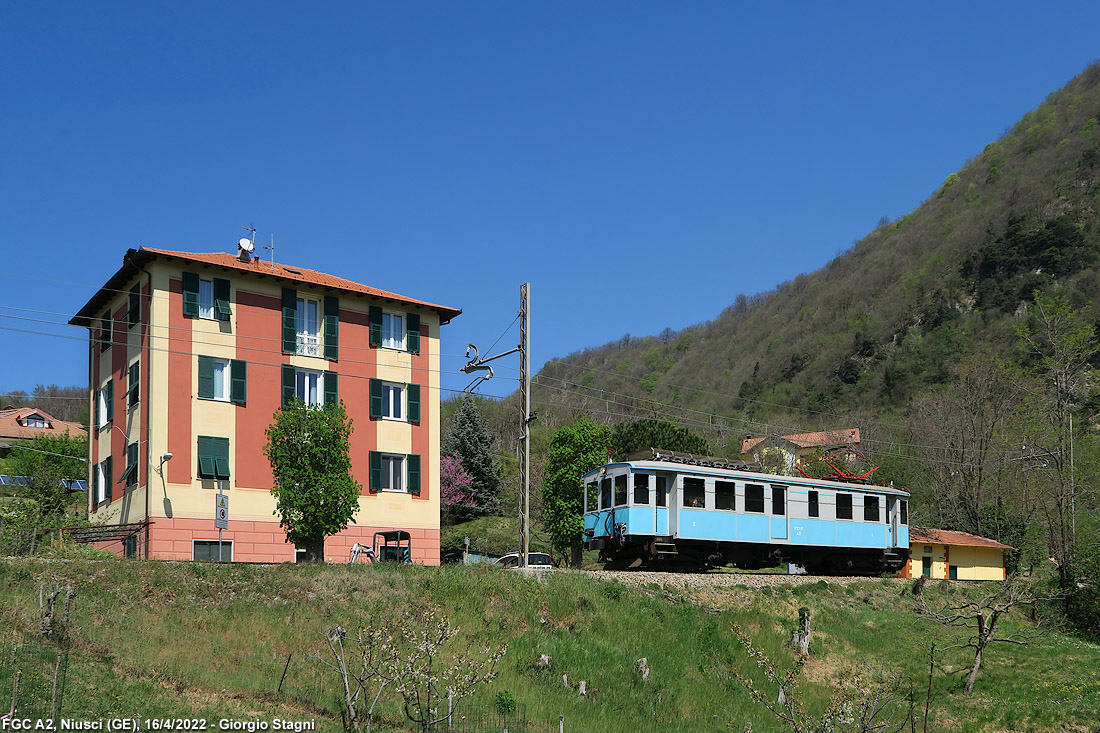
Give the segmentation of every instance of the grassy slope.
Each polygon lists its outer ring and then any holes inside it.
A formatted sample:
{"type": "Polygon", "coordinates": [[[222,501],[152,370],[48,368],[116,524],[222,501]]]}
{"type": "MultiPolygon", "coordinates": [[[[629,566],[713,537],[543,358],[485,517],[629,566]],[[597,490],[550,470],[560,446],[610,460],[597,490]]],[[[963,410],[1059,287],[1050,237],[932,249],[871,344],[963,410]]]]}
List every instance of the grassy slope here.
{"type": "MultiPolygon", "coordinates": [[[[383,622],[397,611],[423,603],[442,605],[476,647],[488,642],[509,644],[500,678],[484,691],[485,700],[502,689],[512,692],[532,719],[549,722],[564,714],[568,730],[622,731],[743,729],[751,721],[755,731],[779,730],[768,714],[755,708],[730,674],[731,667],[752,675],[756,669],[728,631],[734,621],[746,629],[764,651],[787,667],[794,659],[784,643],[801,604],[814,611],[816,636],[805,689],[820,706],[825,687],[856,662],[868,661],[903,671],[923,697],[926,674],[925,643],[934,631],[907,612],[902,580],[867,580],[846,587],[818,582],[792,590],[736,588],[693,598],[655,587],[636,590],[576,573],[558,573],[541,580],[491,568],[384,566],[263,566],[75,561],[14,560],[0,562],[0,627],[19,640],[37,629],[39,582],[72,581],[78,590],[65,712],[69,716],[135,715],[317,719],[319,730],[340,730],[335,680],[310,655],[322,652],[324,631],[335,623],[350,628],[371,618],[383,622]],[[562,686],[561,675],[588,682],[591,695],[585,699],[562,686]],[[634,669],[640,657],[647,657],[653,674],[644,684],[634,669]],[[289,653],[294,655],[281,696],[274,693],[289,653]],[[553,657],[552,670],[543,672],[534,664],[541,653],[553,657]]],[[[1100,648],[1054,634],[1040,647],[994,649],[970,699],[958,695],[959,675],[937,674],[933,688],[933,730],[1091,730],[1100,693],[1100,648]]],[[[402,730],[398,709],[389,700],[381,709],[385,730],[402,730]]],[[[945,669],[957,672],[965,667],[964,656],[944,658],[945,669]]]]}

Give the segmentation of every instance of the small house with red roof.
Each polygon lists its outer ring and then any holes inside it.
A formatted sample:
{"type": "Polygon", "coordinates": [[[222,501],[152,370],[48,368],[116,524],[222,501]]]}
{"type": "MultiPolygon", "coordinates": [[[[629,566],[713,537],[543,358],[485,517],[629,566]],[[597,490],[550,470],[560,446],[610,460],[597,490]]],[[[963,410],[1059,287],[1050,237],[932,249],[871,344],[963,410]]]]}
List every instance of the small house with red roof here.
{"type": "Polygon", "coordinates": [[[87,436],[87,432],[81,423],[58,420],[44,410],[32,406],[16,408],[10,405],[0,410],[0,450],[7,451],[14,444],[29,441],[40,435],[56,435],[67,434],[74,438],[82,438],[87,436]]]}
{"type": "Polygon", "coordinates": [[[992,539],[970,534],[966,532],[910,527],[910,559],[898,577],[911,578],[921,576],[938,579],[965,580],[1004,580],[1006,576],[1005,552],[1015,549],[992,539]]]}
{"type": "Polygon", "coordinates": [[[853,448],[860,443],[860,428],[851,428],[828,431],[823,431],[785,435],[746,436],[743,440],[741,448],[742,454],[751,456],[753,461],[761,465],[774,466],[782,465],[782,475],[796,475],[795,466],[800,460],[817,455],[823,450],[834,448],[853,448]]]}
{"type": "Polygon", "coordinates": [[[288,543],[274,511],[272,467],[264,454],[265,432],[277,410],[297,399],[313,407],[343,402],[353,423],[350,445],[352,474],[362,487],[358,510],[348,528],[324,541],[324,560],[347,561],[354,544],[373,545],[377,533],[403,538],[408,559],[429,565],[440,562],[439,458],[440,328],[462,311],[310,269],[257,259],[242,245],[237,252],[196,253],[147,248],[126,251],[122,265],[69,322],[88,329],[92,427],[89,443],[90,518],[119,531],[110,550],[145,558],[271,562],[296,561],[308,551],[288,543]]]}

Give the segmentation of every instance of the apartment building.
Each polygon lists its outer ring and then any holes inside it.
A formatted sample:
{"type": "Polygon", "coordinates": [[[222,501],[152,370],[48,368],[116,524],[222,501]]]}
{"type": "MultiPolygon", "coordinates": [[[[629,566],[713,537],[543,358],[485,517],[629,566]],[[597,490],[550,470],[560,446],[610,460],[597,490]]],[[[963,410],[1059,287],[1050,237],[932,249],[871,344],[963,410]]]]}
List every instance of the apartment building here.
{"type": "Polygon", "coordinates": [[[126,252],[122,266],[69,322],[88,328],[91,413],[89,497],[91,518],[120,527],[112,550],[132,556],[172,559],[218,559],[266,562],[295,561],[297,548],[287,542],[274,511],[272,471],[262,449],[275,412],[295,397],[315,406],[342,400],[353,423],[350,445],[353,475],[363,487],[358,510],[347,530],[325,540],[325,561],[346,561],[353,543],[372,544],[375,532],[408,531],[413,562],[439,563],[439,329],[462,311],[389,292],[325,273],[253,258],[244,247],[236,253],[194,253],[142,248],[126,252]],[[228,522],[219,545],[215,522],[216,494],[228,495],[228,522]]]}

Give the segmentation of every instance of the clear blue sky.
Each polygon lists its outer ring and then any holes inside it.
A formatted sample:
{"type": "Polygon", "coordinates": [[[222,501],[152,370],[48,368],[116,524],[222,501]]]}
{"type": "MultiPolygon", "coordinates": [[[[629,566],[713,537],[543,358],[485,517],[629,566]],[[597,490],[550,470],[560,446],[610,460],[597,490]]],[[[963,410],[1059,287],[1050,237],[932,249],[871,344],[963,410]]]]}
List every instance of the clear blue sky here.
{"type": "MultiPolygon", "coordinates": [[[[457,373],[468,341],[487,349],[516,317],[521,283],[532,282],[534,364],[629,334],[642,336],[715,318],[740,293],[756,293],[822,265],[886,217],[907,214],[983,147],[1099,56],[1100,3],[925,3],[545,2],[500,2],[285,3],[5,2],[0,7],[0,391],[86,383],[86,346],[86,331],[62,325],[119,266],[125,249],[142,245],[192,251],[232,251],[245,223],[258,228],[258,243],[275,236],[276,259],[465,310],[443,333],[445,387],[462,388],[470,379],[457,373]]],[[[483,387],[488,394],[508,394],[517,383],[500,379],[483,387]]],[[[514,326],[495,351],[518,343],[514,326]]]]}

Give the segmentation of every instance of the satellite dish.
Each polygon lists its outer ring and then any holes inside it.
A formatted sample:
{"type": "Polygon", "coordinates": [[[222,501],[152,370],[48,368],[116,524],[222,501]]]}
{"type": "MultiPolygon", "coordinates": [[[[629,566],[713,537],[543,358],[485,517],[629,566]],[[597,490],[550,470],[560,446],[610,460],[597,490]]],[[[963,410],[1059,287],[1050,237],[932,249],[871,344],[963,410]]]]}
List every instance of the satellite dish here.
{"type": "Polygon", "coordinates": [[[239,247],[246,252],[250,253],[254,251],[254,244],[247,238],[241,238],[238,243],[239,247]]]}

